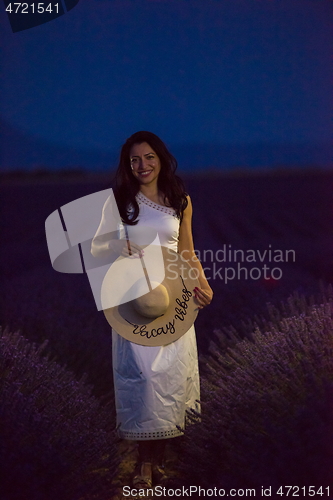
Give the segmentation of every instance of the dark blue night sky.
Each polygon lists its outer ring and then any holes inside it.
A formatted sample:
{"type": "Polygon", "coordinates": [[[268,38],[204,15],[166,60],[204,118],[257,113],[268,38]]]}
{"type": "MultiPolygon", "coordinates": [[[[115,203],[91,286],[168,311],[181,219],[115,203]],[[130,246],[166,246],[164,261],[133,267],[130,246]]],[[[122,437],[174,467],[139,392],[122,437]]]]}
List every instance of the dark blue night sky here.
{"type": "Polygon", "coordinates": [[[106,168],[115,164],[120,146],[130,134],[143,129],[155,132],[168,144],[183,168],[194,168],[249,166],[310,165],[327,166],[331,165],[331,104],[332,2],[327,0],[81,0],[75,8],[58,19],[37,27],[13,34],[2,3],[0,21],[4,48],[2,61],[3,75],[1,81],[2,169],[22,168],[31,169],[39,165],[51,168],[78,166],[97,169],[106,168]]]}

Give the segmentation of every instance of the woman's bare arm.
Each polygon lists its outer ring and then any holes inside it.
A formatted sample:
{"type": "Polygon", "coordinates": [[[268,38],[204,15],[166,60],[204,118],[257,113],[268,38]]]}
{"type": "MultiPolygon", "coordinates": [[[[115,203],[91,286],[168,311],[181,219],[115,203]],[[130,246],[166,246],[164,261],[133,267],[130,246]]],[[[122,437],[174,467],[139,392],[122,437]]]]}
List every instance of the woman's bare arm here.
{"type": "Polygon", "coordinates": [[[207,280],[201,264],[194,251],[194,248],[192,232],[192,212],[193,212],[191,200],[189,196],[187,196],[188,204],[184,212],[182,221],[180,226],[179,235],[178,251],[184,259],[188,261],[192,268],[197,269],[198,279],[200,284],[200,288],[195,289],[195,295],[201,309],[210,303],[213,296],[213,292],[207,280]]]}

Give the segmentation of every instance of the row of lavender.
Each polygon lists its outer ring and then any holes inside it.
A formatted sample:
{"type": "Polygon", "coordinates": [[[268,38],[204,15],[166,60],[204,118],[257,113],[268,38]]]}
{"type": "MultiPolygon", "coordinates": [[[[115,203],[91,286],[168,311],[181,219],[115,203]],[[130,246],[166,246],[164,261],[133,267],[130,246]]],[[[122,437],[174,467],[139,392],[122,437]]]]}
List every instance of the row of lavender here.
{"type": "Polygon", "coordinates": [[[91,388],[85,383],[85,377],[78,379],[70,372],[44,354],[45,344],[38,346],[29,342],[20,335],[3,331],[0,340],[1,355],[0,362],[0,401],[1,443],[0,447],[1,481],[1,499],[6,500],[48,500],[108,499],[113,492],[112,479],[116,472],[119,460],[117,456],[112,401],[105,405],[91,394],[91,388]]]}
{"type": "Polygon", "coordinates": [[[196,423],[197,415],[188,416],[195,423],[188,428],[180,455],[182,476],[181,485],[196,485],[206,488],[252,490],[259,493],[263,487],[270,491],[271,498],[277,499],[286,494],[285,485],[294,486],[290,494],[307,498],[311,496],[311,489],[323,497],[330,498],[333,491],[333,362],[333,292],[330,285],[322,295],[319,306],[295,293],[282,308],[269,307],[269,320],[261,318],[253,331],[252,338],[238,342],[239,336],[231,327],[216,331],[216,342],[211,344],[210,354],[206,358],[202,389],[203,409],[200,424],[196,423]]]}

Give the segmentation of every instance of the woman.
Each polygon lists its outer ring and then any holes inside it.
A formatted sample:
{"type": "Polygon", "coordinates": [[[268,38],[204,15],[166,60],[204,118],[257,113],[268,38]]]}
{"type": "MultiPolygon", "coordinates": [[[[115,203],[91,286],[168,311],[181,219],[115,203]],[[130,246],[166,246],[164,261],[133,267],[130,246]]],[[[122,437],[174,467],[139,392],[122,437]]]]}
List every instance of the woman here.
{"type": "MultiPolygon", "coordinates": [[[[113,331],[113,365],[118,429],[120,437],[137,440],[139,444],[139,459],[132,485],[141,488],[152,486],[153,474],[161,474],[163,470],[163,457],[166,439],[183,434],[180,429],[184,427],[186,410],[190,408],[198,410],[199,384],[197,353],[194,325],[181,338],[166,346],[150,347],[139,345],[128,341],[113,331]]],[[[160,139],[153,133],[142,131],[132,135],[122,147],[114,192],[121,218],[126,226],[129,244],[124,246],[122,254],[126,256],[142,251],[133,241],[143,227],[156,228],[162,245],[177,251],[198,271],[200,287],[194,290],[199,310],[211,303],[213,292],[206,279],[201,265],[194,252],[191,224],[192,208],[190,197],[185,193],[183,183],[175,173],[177,162],[160,139]]]]}

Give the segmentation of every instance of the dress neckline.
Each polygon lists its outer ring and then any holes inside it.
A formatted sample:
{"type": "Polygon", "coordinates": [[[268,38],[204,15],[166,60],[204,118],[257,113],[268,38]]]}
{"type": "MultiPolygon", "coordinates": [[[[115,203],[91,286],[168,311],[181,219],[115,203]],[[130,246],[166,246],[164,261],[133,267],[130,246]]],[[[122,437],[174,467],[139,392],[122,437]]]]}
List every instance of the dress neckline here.
{"type": "Polygon", "coordinates": [[[140,191],[139,191],[136,196],[139,203],[141,202],[150,207],[160,211],[174,216],[176,214],[175,210],[171,207],[167,207],[156,203],[152,201],[148,198],[140,191]]]}

